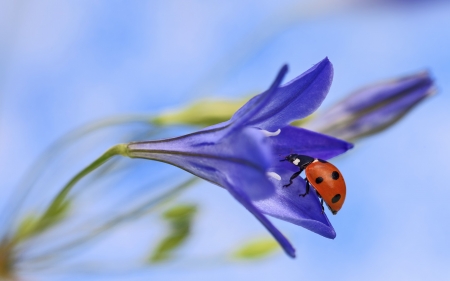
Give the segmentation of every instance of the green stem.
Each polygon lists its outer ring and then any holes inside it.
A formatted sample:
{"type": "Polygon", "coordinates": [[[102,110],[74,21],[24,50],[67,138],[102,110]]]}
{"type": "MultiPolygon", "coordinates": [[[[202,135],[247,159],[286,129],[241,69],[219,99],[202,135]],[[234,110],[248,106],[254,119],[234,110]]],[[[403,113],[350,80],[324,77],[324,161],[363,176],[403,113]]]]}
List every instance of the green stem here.
{"type": "Polygon", "coordinates": [[[76,183],[91,172],[99,167],[112,157],[117,155],[128,156],[128,144],[119,144],[114,146],[109,149],[102,155],[88,166],[82,170],[70,180],[53,200],[50,205],[44,213],[41,218],[38,224],[42,224],[46,218],[50,216],[61,207],[68,194],[76,183]]]}
{"type": "MultiPolygon", "coordinates": [[[[51,144],[30,166],[18,186],[14,188],[14,191],[0,213],[0,221],[2,221],[2,227],[4,232],[11,227],[13,220],[31,190],[36,184],[44,173],[45,169],[49,165],[56,155],[60,155],[61,151],[76,140],[100,129],[130,123],[141,123],[154,125],[153,117],[148,115],[123,115],[103,119],[82,126],[69,132],[51,144]]],[[[0,236],[3,234],[0,228],[0,236]]]]}
{"type": "MultiPolygon", "coordinates": [[[[195,177],[190,177],[189,179],[179,184],[173,188],[159,196],[143,203],[129,211],[119,215],[119,216],[107,221],[98,227],[86,234],[71,241],[66,244],[59,245],[41,254],[38,253],[36,256],[27,257],[27,267],[31,261],[31,263],[42,263],[53,264],[59,260],[63,260],[64,254],[77,247],[81,247],[84,244],[91,241],[103,233],[126,222],[142,216],[160,207],[164,204],[166,204],[175,198],[185,190],[198,182],[199,178],[195,177]]],[[[88,222],[87,225],[94,225],[94,222],[88,222]]]]}

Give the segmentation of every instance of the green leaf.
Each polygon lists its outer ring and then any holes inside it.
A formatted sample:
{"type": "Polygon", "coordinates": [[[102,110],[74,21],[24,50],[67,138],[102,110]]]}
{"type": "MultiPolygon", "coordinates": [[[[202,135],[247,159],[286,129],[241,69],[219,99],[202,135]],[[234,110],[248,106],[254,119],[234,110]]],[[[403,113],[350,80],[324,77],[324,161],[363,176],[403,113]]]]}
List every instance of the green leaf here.
{"type": "Polygon", "coordinates": [[[175,231],[171,233],[160,242],[150,258],[150,263],[156,263],[166,261],[172,258],[172,252],[181,246],[186,240],[189,237],[190,233],[189,229],[186,229],[182,231],[175,231]]]}
{"type": "Polygon", "coordinates": [[[164,212],[163,217],[164,218],[168,220],[175,220],[179,218],[192,216],[196,213],[197,209],[197,205],[177,205],[179,206],[175,206],[168,210],[164,212]]]}
{"type": "Polygon", "coordinates": [[[239,259],[244,259],[248,260],[253,259],[259,259],[267,256],[271,254],[280,249],[279,245],[273,238],[269,237],[267,238],[261,238],[253,240],[245,244],[239,248],[233,253],[233,257],[239,259]]]}
{"type": "Polygon", "coordinates": [[[197,205],[177,205],[164,212],[162,215],[163,219],[168,222],[169,226],[168,233],[158,244],[149,258],[149,263],[158,263],[170,260],[173,256],[173,252],[183,245],[190,235],[194,217],[197,211],[197,205]]]}

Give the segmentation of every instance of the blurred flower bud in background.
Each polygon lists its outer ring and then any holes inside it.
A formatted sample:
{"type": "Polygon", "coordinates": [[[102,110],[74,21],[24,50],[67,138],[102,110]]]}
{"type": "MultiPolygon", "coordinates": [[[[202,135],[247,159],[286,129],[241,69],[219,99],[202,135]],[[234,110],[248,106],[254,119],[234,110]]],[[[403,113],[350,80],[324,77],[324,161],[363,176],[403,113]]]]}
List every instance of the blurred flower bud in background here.
{"type": "Polygon", "coordinates": [[[435,93],[435,88],[432,80],[427,72],[422,72],[416,74],[400,78],[395,80],[383,82],[369,86],[357,91],[341,101],[320,113],[309,122],[304,125],[305,128],[327,134],[350,141],[374,134],[384,130],[396,123],[423,100],[435,93]]]}

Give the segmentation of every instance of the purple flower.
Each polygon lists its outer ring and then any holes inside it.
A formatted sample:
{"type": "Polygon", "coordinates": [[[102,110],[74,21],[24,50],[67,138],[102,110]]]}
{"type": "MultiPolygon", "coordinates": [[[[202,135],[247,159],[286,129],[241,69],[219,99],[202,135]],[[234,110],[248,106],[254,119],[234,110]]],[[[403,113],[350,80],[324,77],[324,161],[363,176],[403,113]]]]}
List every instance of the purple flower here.
{"type": "Polygon", "coordinates": [[[209,127],[194,133],[175,138],[157,141],[134,142],[128,145],[128,156],[156,160],[176,166],[225,189],[263,224],[291,257],[295,257],[295,251],[291,244],[275,226],[266,218],[265,214],[291,222],[304,227],[328,238],[335,238],[335,232],[328,219],[323,213],[317,196],[312,192],[304,198],[297,196],[305,190],[305,182],[299,178],[288,188],[282,187],[296,169],[293,164],[278,161],[292,152],[328,159],[344,152],[353,146],[349,143],[331,137],[287,125],[292,121],[308,116],[318,108],[324,99],[331,84],[333,72],[331,62],[326,58],[301,75],[285,85],[279,86],[287,71],[287,66],[283,67],[269,89],[263,93],[254,97],[235,113],[230,120],[209,127]]]}
{"type": "Polygon", "coordinates": [[[362,89],[354,93],[330,108],[305,125],[306,128],[350,141],[379,132],[389,127],[398,121],[413,108],[426,98],[435,93],[435,89],[433,81],[427,72],[421,72],[416,74],[393,80],[379,83],[362,89]]]}

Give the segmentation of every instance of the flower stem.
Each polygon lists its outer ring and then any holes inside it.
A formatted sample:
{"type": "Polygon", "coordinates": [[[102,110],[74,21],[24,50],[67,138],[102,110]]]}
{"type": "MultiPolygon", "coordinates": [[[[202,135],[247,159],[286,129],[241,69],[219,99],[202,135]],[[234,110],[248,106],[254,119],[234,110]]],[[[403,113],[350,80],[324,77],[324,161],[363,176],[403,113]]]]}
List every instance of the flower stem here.
{"type": "Polygon", "coordinates": [[[61,190],[51,203],[42,216],[38,224],[37,223],[37,228],[45,226],[47,219],[51,217],[61,209],[64,203],[68,193],[70,192],[74,185],[84,177],[99,167],[112,157],[117,155],[128,156],[128,149],[127,144],[119,144],[114,146],[109,149],[102,155],[89,165],[73,177],[61,190]]]}
{"type": "Polygon", "coordinates": [[[0,220],[2,223],[2,229],[0,229],[0,236],[9,229],[10,229],[14,218],[17,214],[23,203],[29,194],[32,188],[36,186],[45,171],[54,159],[56,155],[60,155],[68,146],[73,144],[78,140],[102,129],[120,125],[126,125],[132,123],[140,123],[152,125],[154,131],[157,126],[154,125],[153,117],[149,115],[133,115],[123,115],[106,118],[86,124],[67,133],[54,142],[32,163],[19,184],[14,189],[14,191],[3,207],[0,213],[0,220]]]}
{"type": "MultiPolygon", "coordinates": [[[[46,264],[50,266],[55,264],[57,262],[62,260],[75,248],[80,247],[98,237],[102,234],[124,223],[138,218],[166,204],[178,196],[188,188],[198,183],[199,178],[191,176],[191,177],[165,192],[163,194],[144,202],[132,209],[104,222],[95,228],[65,244],[59,245],[56,247],[49,249],[42,253],[38,252],[36,256],[27,257],[27,269],[31,263],[36,264],[46,264]]],[[[86,225],[94,225],[96,222],[90,222],[86,225]]]]}

